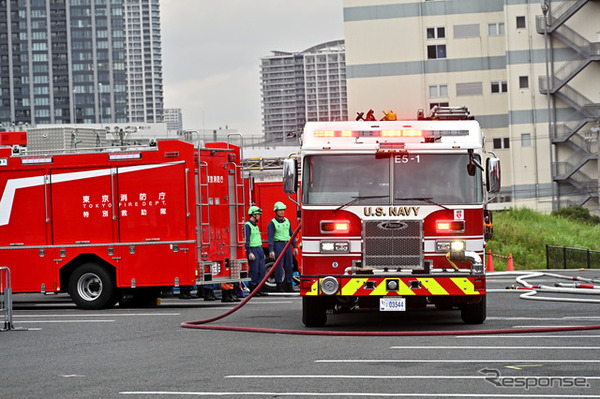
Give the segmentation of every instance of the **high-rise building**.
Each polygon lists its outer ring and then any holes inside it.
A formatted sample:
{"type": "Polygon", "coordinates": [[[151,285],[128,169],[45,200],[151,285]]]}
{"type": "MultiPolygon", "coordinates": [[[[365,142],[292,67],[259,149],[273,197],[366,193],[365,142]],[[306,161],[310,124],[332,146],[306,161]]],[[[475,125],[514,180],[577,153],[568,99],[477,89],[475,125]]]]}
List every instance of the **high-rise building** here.
{"type": "Polygon", "coordinates": [[[112,0],[108,1],[72,0],[0,0],[0,123],[4,128],[13,124],[124,123],[131,121],[144,121],[153,122],[162,120],[162,85],[160,51],[160,26],[158,16],[158,0],[112,0]],[[139,99],[138,68],[142,68],[144,99],[139,99]],[[135,94],[136,108],[130,109],[129,93],[135,94]],[[137,100],[143,103],[143,118],[138,114],[137,100]],[[148,51],[152,53],[152,58],[144,57],[148,51]],[[135,68],[135,72],[129,72],[128,67],[135,68]]]}
{"type": "Polygon", "coordinates": [[[298,53],[274,51],[272,55],[261,59],[261,73],[263,128],[267,142],[277,141],[296,136],[303,130],[304,124],[308,121],[347,120],[346,78],[344,40],[337,40],[318,45],[298,53]]]}
{"type": "Polygon", "coordinates": [[[125,14],[126,64],[128,87],[128,118],[130,122],[162,122],[163,112],[163,90],[161,37],[159,0],[125,0],[125,14]]]}
{"type": "Polygon", "coordinates": [[[441,1],[419,0],[344,0],[344,18],[349,112],[393,109],[400,118],[416,118],[417,109],[429,110],[434,105],[467,106],[482,126],[487,136],[485,148],[496,153],[502,162],[502,189],[496,206],[526,206],[543,212],[569,205],[584,205],[598,212],[598,164],[597,145],[600,116],[600,31],[597,23],[600,19],[600,2],[582,0],[558,1],[506,0],[449,0],[441,1]]]}
{"type": "Polygon", "coordinates": [[[174,131],[179,133],[183,132],[183,121],[182,112],[181,108],[165,108],[164,113],[163,122],[166,123],[168,132],[174,131]]]}

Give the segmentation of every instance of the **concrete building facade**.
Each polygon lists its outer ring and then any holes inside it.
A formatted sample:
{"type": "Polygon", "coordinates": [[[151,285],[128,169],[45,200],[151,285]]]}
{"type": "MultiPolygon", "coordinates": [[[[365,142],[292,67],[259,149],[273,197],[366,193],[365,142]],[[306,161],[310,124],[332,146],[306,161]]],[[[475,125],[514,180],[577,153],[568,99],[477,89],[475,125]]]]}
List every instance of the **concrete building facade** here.
{"type": "Polygon", "coordinates": [[[163,120],[167,126],[167,130],[170,131],[181,133],[183,132],[183,117],[181,108],[164,108],[163,120]]]}
{"type": "Polygon", "coordinates": [[[343,40],[322,43],[299,53],[273,51],[272,55],[261,59],[261,86],[263,131],[267,141],[284,141],[297,136],[307,121],[334,120],[347,120],[346,78],[344,44],[343,40]]]}
{"type": "Polygon", "coordinates": [[[3,127],[28,124],[96,123],[157,122],[162,121],[162,78],[158,0],[110,0],[102,1],[80,0],[0,0],[0,123],[3,127]]]}
{"type": "Polygon", "coordinates": [[[344,0],[348,109],[349,115],[370,110],[394,110],[399,118],[416,118],[417,109],[429,110],[433,105],[467,106],[486,132],[486,150],[495,152],[502,161],[502,191],[496,199],[495,207],[524,206],[544,212],[570,205],[584,205],[598,213],[598,175],[597,146],[598,104],[600,100],[600,65],[596,46],[600,40],[600,2],[579,0],[561,2],[547,1],[546,25],[540,0],[344,0]],[[550,82],[550,91],[543,82],[550,82]]]}

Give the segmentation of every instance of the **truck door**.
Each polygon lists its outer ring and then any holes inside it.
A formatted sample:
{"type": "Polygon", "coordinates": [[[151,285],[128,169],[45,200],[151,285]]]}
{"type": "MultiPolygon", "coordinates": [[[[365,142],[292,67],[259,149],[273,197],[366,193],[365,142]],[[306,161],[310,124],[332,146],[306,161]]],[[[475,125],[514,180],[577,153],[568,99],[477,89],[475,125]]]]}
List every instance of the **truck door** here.
{"type": "Polygon", "coordinates": [[[60,169],[60,173],[51,173],[52,199],[53,235],[55,245],[68,244],[85,244],[110,243],[115,241],[113,229],[114,218],[116,210],[114,200],[115,181],[112,176],[113,170],[109,168],[94,169],[74,168],[60,169]]]}
{"type": "Polygon", "coordinates": [[[120,239],[122,243],[129,243],[122,250],[123,262],[120,272],[121,280],[125,286],[129,286],[134,278],[136,286],[174,285],[176,277],[184,285],[194,284],[193,274],[189,267],[187,254],[193,255],[193,251],[180,250],[184,245],[172,242],[186,240],[186,228],[190,204],[186,201],[186,170],[183,162],[123,167],[118,168],[118,212],[120,239]]]}
{"type": "Polygon", "coordinates": [[[4,170],[0,175],[0,229],[1,265],[10,268],[14,292],[38,292],[42,290],[54,290],[58,285],[58,277],[55,273],[56,268],[52,257],[43,249],[38,247],[51,244],[50,215],[50,210],[48,205],[50,196],[48,180],[43,169],[35,170],[18,171],[4,170]]]}

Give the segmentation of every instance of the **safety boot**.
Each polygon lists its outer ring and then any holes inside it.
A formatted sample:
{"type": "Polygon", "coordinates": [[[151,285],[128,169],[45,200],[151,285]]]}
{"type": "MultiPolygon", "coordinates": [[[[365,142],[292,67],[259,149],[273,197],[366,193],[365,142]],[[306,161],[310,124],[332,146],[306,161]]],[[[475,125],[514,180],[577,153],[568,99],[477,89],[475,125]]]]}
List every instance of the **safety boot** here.
{"type": "Polygon", "coordinates": [[[295,292],[295,291],[293,287],[293,283],[286,282],[284,288],[285,292],[295,292]]]}
{"type": "Polygon", "coordinates": [[[233,300],[231,296],[231,290],[223,290],[222,293],[222,297],[221,302],[233,302],[233,300]]]}
{"type": "Polygon", "coordinates": [[[230,290],[230,297],[232,302],[240,302],[241,300],[237,295],[235,291],[235,289],[231,289],[233,290],[230,290]]]}
{"type": "Polygon", "coordinates": [[[204,300],[207,301],[214,301],[217,299],[215,295],[214,294],[213,290],[210,290],[204,289],[204,300]]]}

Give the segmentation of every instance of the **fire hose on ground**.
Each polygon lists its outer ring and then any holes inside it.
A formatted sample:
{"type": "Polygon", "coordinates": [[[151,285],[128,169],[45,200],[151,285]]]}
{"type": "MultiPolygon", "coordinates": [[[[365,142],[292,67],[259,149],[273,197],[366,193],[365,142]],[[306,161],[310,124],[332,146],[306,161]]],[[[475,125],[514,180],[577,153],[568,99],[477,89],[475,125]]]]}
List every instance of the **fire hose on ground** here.
{"type": "MultiPolygon", "coordinates": [[[[300,222],[292,236],[270,270],[252,292],[237,305],[220,315],[205,319],[182,322],[181,327],[186,328],[206,330],[246,332],[280,334],[303,335],[338,336],[433,336],[466,335],[511,334],[556,332],[594,330],[600,330],[600,325],[533,328],[507,329],[467,330],[441,331],[341,331],[319,330],[300,330],[250,327],[209,325],[209,323],[225,318],[242,308],[261,288],[279,265],[301,227],[300,222]]],[[[530,291],[520,296],[524,299],[530,299],[541,288],[536,288],[525,281],[525,278],[538,277],[549,273],[513,272],[500,272],[496,274],[519,274],[517,281],[530,291]]],[[[555,289],[551,292],[572,293],[580,288],[549,287],[555,289]]],[[[593,288],[595,294],[600,294],[600,289],[593,288]]],[[[596,282],[591,279],[581,279],[581,281],[596,282]]],[[[600,303],[600,300],[593,300],[593,303],[600,303]]]]}

